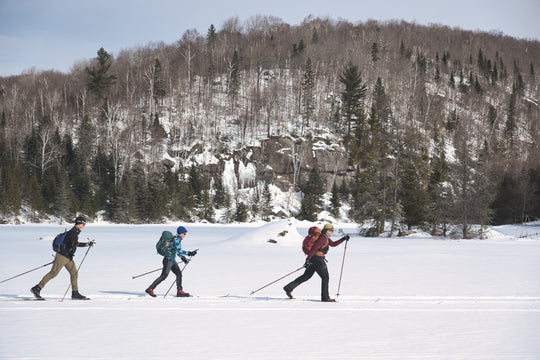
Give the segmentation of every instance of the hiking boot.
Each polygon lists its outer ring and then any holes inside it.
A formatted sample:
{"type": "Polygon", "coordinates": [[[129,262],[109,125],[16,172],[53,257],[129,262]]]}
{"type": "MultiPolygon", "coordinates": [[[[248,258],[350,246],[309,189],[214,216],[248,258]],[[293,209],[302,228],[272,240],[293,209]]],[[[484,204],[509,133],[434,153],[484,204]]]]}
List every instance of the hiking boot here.
{"type": "Polygon", "coordinates": [[[155,293],[154,293],[152,288],[148,287],[150,288],[148,288],[144,291],[151,296],[154,297],[156,297],[155,293]]]}
{"type": "Polygon", "coordinates": [[[188,297],[192,296],[190,294],[183,291],[184,290],[179,289],[178,291],[177,289],[177,297],[188,297]]]}
{"type": "Polygon", "coordinates": [[[73,291],[72,294],[72,300],[90,300],[89,298],[81,294],[77,291],[73,291]]]}
{"type": "Polygon", "coordinates": [[[289,299],[293,299],[294,298],[292,294],[292,291],[290,290],[285,286],[283,289],[288,297],[289,299]]]}
{"type": "Polygon", "coordinates": [[[323,299],[320,301],[325,302],[336,302],[336,300],[331,298],[325,298],[327,299],[323,299]]]}
{"type": "Polygon", "coordinates": [[[37,285],[31,288],[31,292],[32,292],[36,299],[40,299],[41,300],[44,298],[40,296],[41,287],[40,289],[39,285],[37,285]]]}

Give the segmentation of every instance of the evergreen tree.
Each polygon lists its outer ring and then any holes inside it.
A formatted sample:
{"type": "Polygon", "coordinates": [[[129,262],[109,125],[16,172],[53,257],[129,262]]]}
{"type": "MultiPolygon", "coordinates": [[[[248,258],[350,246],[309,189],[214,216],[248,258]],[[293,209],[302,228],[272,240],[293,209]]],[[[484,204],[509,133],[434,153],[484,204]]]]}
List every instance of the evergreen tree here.
{"type": "Polygon", "coordinates": [[[322,198],[324,194],[325,184],[319,173],[317,169],[314,168],[310,170],[308,179],[301,187],[302,191],[308,196],[312,197],[315,205],[322,208],[323,202],[323,198],[322,198]]]}
{"type": "Polygon", "coordinates": [[[153,84],[153,91],[154,100],[159,106],[166,95],[166,83],[163,72],[163,69],[160,61],[156,58],[154,64],[154,68],[153,77],[154,75],[153,84]]]}
{"type": "Polygon", "coordinates": [[[430,198],[431,205],[429,208],[429,219],[431,226],[431,231],[432,235],[437,235],[439,232],[439,228],[442,224],[443,235],[446,235],[446,223],[444,219],[447,218],[450,205],[450,195],[448,192],[448,186],[446,186],[449,175],[449,166],[446,159],[446,154],[444,138],[440,136],[436,132],[435,139],[435,143],[434,152],[430,164],[430,177],[428,187],[428,191],[430,198]]]}
{"type": "Polygon", "coordinates": [[[112,64],[112,57],[102,48],[100,48],[97,53],[97,65],[91,68],[87,67],[86,70],[89,77],[87,84],[90,91],[100,100],[106,100],[112,87],[116,82],[116,76],[108,73],[112,64]]]}
{"type": "Polygon", "coordinates": [[[263,217],[263,219],[268,221],[270,220],[270,216],[272,213],[272,195],[270,189],[269,184],[265,182],[263,190],[261,209],[261,213],[263,217]]]}
{"type": "Polygon", "coordinates": [[[520,215],[521,205],[520,203],[521,197],[518,191],[517,183],[510,174],[506,173],[498,185],[495,198],[489,207],[494,211],[493,222],[495,225],[512,224],[520,221],[520,215]]]}
{"type": "Polygon", "coordinates": [[[112,203],[108,212],[108,216],[113,222],[130,224],[135,222],[138,217],[136,210],[136,198],[135,193],[137,192],[131,171],[127,171],[124,175],[115,190],[112,203]]]}
{"type": "Polygon", "coordinates": [[[237,222],[246,222],[248,218],[248,209],[245,203],[241,202],[238,202],[237,204],[236,211],[234,219],[237,222]]]}
{"type": "Polygon", "coordinates": [[[483,93],[482,87],[481,86],[478,80],[478,77],[476,77],[475,82],[475,87],[474,85],[475,91],[476,93],[480,95],[483,93]]]}
{"type": "Polygon", "coordinates": [[[196,167],[192,166],[190,169],[188,181],[190,188],[191,191],[194,195],[197,203],[201,203],[202,194],[205,189],[203,182],[199,175],[199,173],[196,167]]]}
{"type": "Polygon", "coordinates": [[[215,53],[215,49],[217,38],[217,32],[215,27],[212,23],[208,30],[206,40],[206,47],[208,66],[208,75],[209,83],[212,83],[216,72],[216,65],[214,61],[215,53]]]}
{"type": "Polygon", "coordinates": [[[336,185],[335,181],[332,187],[330,203],[331,213],[334,217],[334,218],[338,219],[340,218],[341,202],[340,198],[339,191],[337,184],[336,185]]]}
{"type": "Polygon", "coordinates": [[[371,48],[371,59],[373,63],[377,62],[379,59],[379,54],[378,56],[379,51],[378,46],[376,42],[373,42],[371,48]]]}
{"type": "Polygon", "coordinates": [[[507,119],[505,125],[505,133],[510,145],[514,143],[514,137],[517,126],[515,116],[516,118],[516,103],[517,95],[516,86],[512,86],[512,91],[509,97],[507,111],[507,119]]]}
{"type": "Polygon", "coordinates": [[[427,154],[416,146],[419,135],[414,129],[408,128],[404,138],[403,151],[400,152],[400,158],[401,166],[399,198],[402,205],[404,219],[408,229],[425,224],[428,219],[429,203],[428,190],[429,170],[427,167],[428,163],[427,154]]]}
{"type": "Polygon", "coordinates": [[[23,177],[23,169],[15,164],[9,164],[4,167],[1,173],[0,183],[2,191],[2,203],[0,208],[4,214],[11,215],[19,215],[22,204],[23,194],[23,183],[21,180],[23,177]]]}
{"type": "Polygon", "coordinates": [[[367,90],[367,86],[362,83],[362,77],[357,65],[353,65],[350,61],[339,76],[339,81],[344,85],[344,89],[341,94],[342,102],[342,114],[347,126],[346,134],[350,137],[351,131],[351,127],[354,120],[360,118],[361,109],[362,105],[362,101],[366,95],[367,90]]]}
{"type": "Polygon", "coordinates": [[[227,208],[231,206],[231,198],[222,182],[223,181],[218,181],[214,197],[214,204],[216,209],[227,208]]]}
{"type": "Polygon", "coordinates": [[[302,199],[301,202],[301,206],[300,211],[297,217],[299,220],[303,220],[312,221],[312,222],[317,221],[318,209],[318,207],[316,206],[314,198],[311,196],[306,194],[302,199]]]}
{"type": "Polygon", "coordinates": [[[309,127],[309,122],[313,115],[314,109],[314,95],[315,85],[314,72],[312,63],[311,58],[308,57],[305,65],[303,71],[303,77],[301,86],[303,98],[302,99],[303,106],[304,124],[303,124],[306,128],[309,127]]]}
{"type": "Polygon", "coordinates": [[[45,213],[46,211],[46,204],[41,192],[41,188],[37,177],[35,173],[34,173],[29,180],[27,186],[27,191],[25,197],[26,197],[31,210],[33,214],[33,221],[38,222],[39,218],[38,214],[45,213]]]}
{"type": "Polygon", "coordinates": [[[212,223],[214,222],[214,209],[210,199],[210,195],[208,190],[204,190],[202,195],[199,214],[199,218],[203,220],[206,220],[212,223]]]}
{"type": "Polygon", "coordinates": [[[454,73],[453,70],[450,74],[449,79],[449,84],[450,88],[454,89],[455,88],[455,84],[454,73]]]}

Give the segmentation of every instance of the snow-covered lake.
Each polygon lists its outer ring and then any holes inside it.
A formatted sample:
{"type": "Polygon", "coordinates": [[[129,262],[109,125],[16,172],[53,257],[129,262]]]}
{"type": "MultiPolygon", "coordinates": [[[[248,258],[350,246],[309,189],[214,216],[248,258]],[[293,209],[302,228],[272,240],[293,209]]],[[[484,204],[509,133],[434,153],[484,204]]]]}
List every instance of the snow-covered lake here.
{"type": "MultiPolygon", "coordinates": [[[[344,244],[329,250],[330,294],[336,295],[343,258],[345,259],[338,303],[320,303],[320,278],[316,275],[294,291],[295,300],[287,299],[281,287],[303,272],[297,272],[251,295],[253,291],[301,267],[305,259],[299,246],[311,223],[282,220],[266,224],[232,225],[191,224],[135,225],[87,224],[79,240],[96,239],[96,246],[89,250],[79,273],[79,291],[93,300],[83,301],[60,300],[70,284],[68,273],[65,269],[40,292],[48,301],[22,301],[31,297],[30,290],[48,270],[48,266],[0,284],[0,359],[155,359],[160,358],[207,359],[540,359],[540,238],[536,237],[519,239],[515,236],[540,232],[540,224],[498,227],[491,230],[487,240],[452,240],[430,237],[420,233],[401,238],[362,238],[353,224],[336,224],[335,241],[344,232],[352,235],[344,258],[344,244]],[[136,275],[161,268],[161,257],[155,252],[155,244],[164,229],[174,233],[178,225],[185,225],[189,231],[183,243],[187,250],[200,249],[184,271],[184,289],[195,296],[180,298],[163,296],[174,281],[173,274],[155,290],[158,297],[152,298],[143,292],[157,276],[158,272],[133,279],[136,275]]],[[[64,225],[0,225],[0,281],[52,261],[51,241],[64,225]]],[[[88,248],[79,248],[74,261],[79,264],[88,248]]]]}

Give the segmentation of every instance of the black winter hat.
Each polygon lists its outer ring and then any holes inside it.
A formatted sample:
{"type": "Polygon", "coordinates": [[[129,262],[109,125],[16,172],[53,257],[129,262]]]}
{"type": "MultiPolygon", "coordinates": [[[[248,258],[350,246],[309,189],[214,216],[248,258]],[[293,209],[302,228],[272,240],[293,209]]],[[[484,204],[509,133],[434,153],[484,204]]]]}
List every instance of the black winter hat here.
{"type": "Polygon", "coordinates": [[[86,223],[85,219],[81,216],[80,216],[76,218],[75,221],[75,225],[85,224],[86,223]]]}

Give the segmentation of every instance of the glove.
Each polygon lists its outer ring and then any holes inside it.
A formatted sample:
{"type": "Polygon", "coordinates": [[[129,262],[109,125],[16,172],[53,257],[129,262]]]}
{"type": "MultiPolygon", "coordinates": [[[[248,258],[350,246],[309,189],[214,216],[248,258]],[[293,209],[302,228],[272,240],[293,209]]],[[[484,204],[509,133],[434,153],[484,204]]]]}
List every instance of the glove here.
{"type": "Polygon", "coordinates": [[[186,254],[189,256],[195,256],[197,254],[197,250],[193,250],[195,251],[190,251],[186,254]]]}
{"type": "Polygon", "coordinates": [[[306,260],[303,266],[306,268],[310,266],[311,264],[311,262],[309,258],[306,258],[306,260]]]}
{"type": "Polygon", "coordinates": [[[183,256],[181,259],[183,263],[184,262],[186,264],[188,264],[190,260],[187,258],[183,256]]]}
{"type": "Polygon", "coordinates": [[[347,235],[343,237],[342,240],[347,241],[351,238],[349,237],[351,236],[347,235]]]}
{"type": "Polygon", "coordinates": [[[92,247],[95,243],[95,240],[90,240],[92,241],[88,242],[88,247],[92,247]]]}

